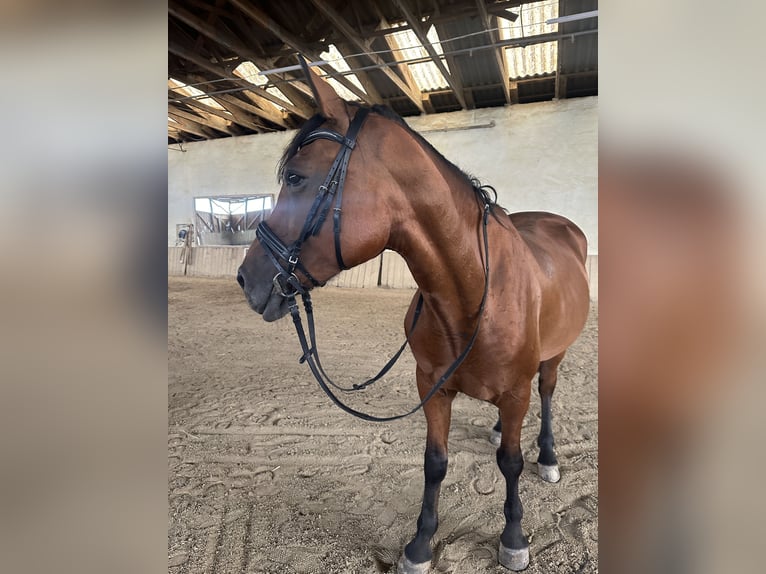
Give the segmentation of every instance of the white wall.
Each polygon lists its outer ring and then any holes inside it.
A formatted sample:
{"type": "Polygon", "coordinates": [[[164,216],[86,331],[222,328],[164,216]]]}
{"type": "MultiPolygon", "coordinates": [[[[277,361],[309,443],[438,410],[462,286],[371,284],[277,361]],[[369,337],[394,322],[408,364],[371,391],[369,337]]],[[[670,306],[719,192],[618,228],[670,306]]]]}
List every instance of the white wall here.
{"type": "MultiPolygon", "coordinates": [[[[408,124],[421,133],[448,159],[466,171],[498,189],[499,203],[510,211],[541,210],[556,212],[569,217],[583,229],[588,237],[590,253],[597,253],[597,153],[598,147],[597,96],[406,118],[408,124]],[[492,123],[494,127],[471,129],[465,127],[492,123]]],[[[168,149],[168,245],[175,245],[175,224],[192,222],[194,196],[277,193],[276,163],[295,132],[273,133],[184,144],[185,153],[168,149]]]]}

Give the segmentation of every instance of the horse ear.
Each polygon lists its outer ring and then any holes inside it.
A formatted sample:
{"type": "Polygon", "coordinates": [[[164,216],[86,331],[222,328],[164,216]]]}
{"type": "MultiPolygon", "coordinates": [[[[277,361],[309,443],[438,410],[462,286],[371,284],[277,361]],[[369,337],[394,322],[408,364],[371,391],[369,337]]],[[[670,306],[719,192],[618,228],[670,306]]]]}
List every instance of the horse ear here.
{"type": "Polygon", "coordinates": [[[334,120],[341,125],[341,129],[346,129],[349,122],[348,113],[346,107],[346,102],[340,98],[328,82],[323,79],[309,67],[303,56],[299,55],[299,61],[306,77],[307,82],[311,88],[314,98],[318,105],[321,114],[329,120],[334,120]]]}

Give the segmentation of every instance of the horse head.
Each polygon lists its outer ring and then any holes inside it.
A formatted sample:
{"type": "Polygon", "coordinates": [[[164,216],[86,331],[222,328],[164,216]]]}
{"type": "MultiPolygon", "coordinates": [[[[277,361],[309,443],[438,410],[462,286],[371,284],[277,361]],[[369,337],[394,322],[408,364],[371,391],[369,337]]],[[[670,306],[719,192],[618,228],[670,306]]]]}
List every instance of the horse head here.
{"type": "Polygon", "coordinates": [[[390,235],[392,206],[387,199],[386,188],[397,188],[381,158],[381,151],[393,145],[382,129],[386,120],[377,114],[368,114],[369,109],[343,101],[328,83],[316,74],[302,61],[305,74],[319,108],[319,113],[310,119],[298,133],[286,150],[279,167],[280,190],[273,212],[259,227],[257,236],[238,271],[237,279],[251,307],[267,321],[275,321],[289,312],[286,294],[304,291],[323,284],[341,271],[373,258],[386,247],[390,235]]]}

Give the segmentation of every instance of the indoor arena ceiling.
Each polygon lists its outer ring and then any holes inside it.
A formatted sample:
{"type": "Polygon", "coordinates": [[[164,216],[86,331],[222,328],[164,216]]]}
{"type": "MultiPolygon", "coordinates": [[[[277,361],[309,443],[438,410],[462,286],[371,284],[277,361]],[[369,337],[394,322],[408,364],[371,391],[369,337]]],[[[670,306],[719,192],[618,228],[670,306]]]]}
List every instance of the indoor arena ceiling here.
{"type": "Polygon", "coordinates": [[[293,129],[315,113],[313,98],[298,66],[297,54],[301,52],[320,74],[327,75],[342,97],[368,104],[385,104],[403,116],[516,104],[597,94],[597,0],[554,0],[531,2],[480,0],[282,0],[169,0],[168,109],[168,143],[200,140],[293,129]]]}

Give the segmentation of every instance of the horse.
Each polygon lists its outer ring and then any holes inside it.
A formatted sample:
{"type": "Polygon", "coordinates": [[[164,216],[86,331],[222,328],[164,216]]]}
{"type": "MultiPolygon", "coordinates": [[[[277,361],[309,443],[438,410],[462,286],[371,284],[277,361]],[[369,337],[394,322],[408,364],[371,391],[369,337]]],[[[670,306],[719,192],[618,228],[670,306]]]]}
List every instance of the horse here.
{"type": "MultiPolygon", "coordinates": [[[[459,392],[498,407],[496,462],[506,481],[505,526],[499,539],[498,562],[512,571],[524,570],[529,565],[529,543],[521,524],[523,512],[517,484],[524,464],[520,442],[522,423],[528,409],[533,377],[537,374],[542,407],[537,470],[544,481],[557,482],[560,476],[552,431],[551,399],[556,385],[558,366],[585,324],[589,309],[589,292],[585,265],[587,246],[585,235],[575,224],[562,216],[543,212],[508,213],[496,203],[488,186],[483,186],[452,164],[390,109],[379,105],[369,107],[342,100],[327,82],[310,70],[301,58],[305,75],[320,111],[306,122],[286,149],[278,168],[281,187],[274,210],[258,228],[258,234],[238,271],[237,279],[251,308],[269,322],[292,314],[307,359],[313,351],[299,322],[296,294],[305,295],[345,269],[360,265],[390,248],[403,256],[418,286],[404,321],[406,338],[416,362],[416,383],[427,424],[422,505],[415,534],[398,560],[398,571],[409,574],[428,573],[433,556],[430,542],[438,527],[438,496],[449,463],[447,446],[453,400],[459,392]]],[[[322,368],[311,365],[317,378],[322,368]]]]}

